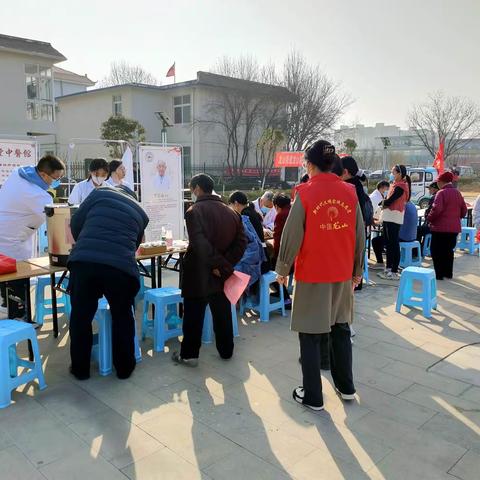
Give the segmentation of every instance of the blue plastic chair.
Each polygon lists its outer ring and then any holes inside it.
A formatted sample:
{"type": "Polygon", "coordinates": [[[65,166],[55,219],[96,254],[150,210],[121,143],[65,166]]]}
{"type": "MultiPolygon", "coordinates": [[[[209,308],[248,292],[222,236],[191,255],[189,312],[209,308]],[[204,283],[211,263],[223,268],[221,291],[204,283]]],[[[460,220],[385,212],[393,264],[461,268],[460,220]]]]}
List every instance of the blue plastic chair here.
{"type": "Polygon", "coordinates": [[[423,257],[430,256],[431,256],[431,242],[432,236],[430,233],[425,235],[423,249],[423,257]]]}
{"type": "Polygon", "coordinates": [[[246,301],[242,298],[240,301],[240,314],[244,315],[246,307],[247,308],[258,311],[260,315],[260,321],[265,322],[269,321],[270,312],[278,310],[281,310],[282,316],[286,316],[285,310],[284,293],[283,288],[279,288],[280,296],[279,300],[275,301],[272,301],[270,293],[270,285],[276,281],[276,272],[270,271],[260,276],[259,302],[255,303],[252,298],[248,297],[246,301]]]}
{"type": "Polygon", "coordinates": [[[161,287],[163,288],[150,289],[145,292],[142,320],[142,341],[147,337],[153,338],[154,352],[164,351],[165,341],[171,338],[177,337],[183,334],[181,324],[181,320],[176,313],[176,306],[183,303],[180,289],[172,287],[161,287]],[[150,305],[155,307],[154,319],[150,319],[148,314],[150,305]]]}
{"type": "MultiPolygon", "coordinates": [[[[213,322],[211,310],[208,304],[207,306],[204,319],[202,335],[202,343],[212,343],[213,339],[213,322]]],[[[231,304],[231,309],[232,319],[233,333],[234,337],[239,337],[238,326],[238,320],[237,316],[236,305],[231,304]]]]}
{"type": "MultiPolygon", "coordinates": [[[[53,313],[53,307],[52,309],[51,299],[46,300],[45,291],[46,287],[50,290],[51,283],[50,276],[37,277],[37,281],[35,297],[35,322],[39,325],[43,325],[44,321],[44,317],[53,313]]],[[[57,292],[57,313],[64,313],[70,317],[71,309],[70,296],[62,292],[57,292]]],[[[67,289],[68,279],[64,279],[62,283],[62,289],[67,289]]],[[[60,278],[60,273],[55,277],[57,282],[60,278]]]]}
{"type": "Polygon", "coordinates": [[[47,224],[45,223],[39,227],[38,232],[38,246],[39,256],[42,256],[48,253],[48,243],[47,228],[47,224]]]}
{"type": "MultiPolygon", "coordinates": [[[[94,334],[93,339],[92,352],[91,357],[98,365],[100,375],[104,376],[111,375],[113,368],[112,343],[112,319],[109,304],[105,298],[101,298],[98,303],[98,308],[93,321],[97,323],[98,329],[98,333],[94,334]]],[[[142,362],[142,356],[141,351],[136,333],[135,332],[134,343],[135,355],[137,363],[142,362]]]]}
{"type": "Polygon", "coordinates": [[[365,249],[364,260],[364,267],[363,278],[366,284],[368,285],[369,283],[369,278],[368,259],[369,261],[368,253],[368,249],[365,249]]]}
{"type": "Polygon", "coordinates": [[[412,266],[421,266],[422,262],[422,255],[420,242],[416,241],[411,242],[400,242],[400,267],[405,268],[412,266]]]}
{"type": "Polygon", "coordinates": [[[462,218],[461,221],[461,226],[463,227],[467,227],[468,225],[468,220],[465,216],[465,218],[462,218]]]}
{"type": "Polygon", "coordinates": [[[472,227],[462,227],[462,232],[459,234],[457,246],[456,247],[461,250],[468,250],[469,254],[474,254],[475,250],[480,247],[475,245],[476,228],[472,227]]]}
{"type": "Polygon", "coordinates": [[[437,308],[437,292],[435,272],[431,269],[416,267],[407,267],[402,272],[397,296],[396,307],[396,311],[400,313],[402,305],[413,307],[421,307],[423,310],[423,315],[429,319],[431,316],[431,310],[437,308]],[[419,282],[421,285],[421,290],[418,292],[414,290],[414,282],[419,282]]]}
{"type": "Polygon", "coordinates": [[[9,406],[11,402],[11,392],[19,386],[37,379],[40,391],[46,388],[39,349],[35,330],[31,324],[19,321],[11,320],[0,320],[0,408],[5,408],[9,406]],[[18,358],[16,352],[16,344],[29,339],[31,343],[34,356],[33,362],[28,361],[18,358]],[[18,366],[27,368],[28,370],[18,375],[17,370],[18,366]]]}

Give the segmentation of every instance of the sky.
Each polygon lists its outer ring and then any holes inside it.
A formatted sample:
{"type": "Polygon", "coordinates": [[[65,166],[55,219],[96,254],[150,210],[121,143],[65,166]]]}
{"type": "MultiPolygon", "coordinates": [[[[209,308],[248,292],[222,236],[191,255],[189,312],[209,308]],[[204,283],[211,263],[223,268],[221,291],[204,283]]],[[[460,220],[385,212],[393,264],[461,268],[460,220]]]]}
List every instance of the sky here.
{"type": "Polygon", "coordinates": [[[480,0],[168,0],[137,0],[130,2],[119,0],[96,0],[64,1],[0,0],[1,33],[49,42],[69,59],[59,66],[99,80],[107,74],[112,61],[121,60],[140,65],[165,83],[172,82],[164,76],[172,63],[176,62],[177,82],[194,79],[197,71],[210,69],[221,56],[253,55],[261,63],[274,63],[280,67],[289,51],[295,49],[303,54],[310,63],[316,64],[355,101],[340,121],[345,124],[362,123],[369,126],[378,122],[406,127],[408,110],[414,104],[425,100],[430,92],[441,90],[450,95],[469,97],[480,104],[480,0]]]}

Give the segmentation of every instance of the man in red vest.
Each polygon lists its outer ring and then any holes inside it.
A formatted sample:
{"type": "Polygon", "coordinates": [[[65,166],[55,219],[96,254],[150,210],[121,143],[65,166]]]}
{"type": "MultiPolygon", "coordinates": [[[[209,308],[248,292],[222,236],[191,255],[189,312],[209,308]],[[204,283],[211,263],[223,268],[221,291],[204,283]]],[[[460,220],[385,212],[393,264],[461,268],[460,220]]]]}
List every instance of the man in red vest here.
{"type": "Polygon", "coordinates": [[[331,172],[336,160],[335,149],[329,142],[320,140],[314,143],[305,153],[306,168],[310,179],[307,183],[298,186],[296,198],[284,228],[276,268],[279,284],[285,284],[295,258],[295,275],[296,283],[292,314],[291,329],[299,333],[303,380],[303,385],[293,390],[293,399],[314,411],[323,410],[322,386],[320,372],[321,340],[325,334],[330,332],[330,364],[332,377],[339,395],[345,400],[353,400],[355,393],[352,370],[352,348],[350,338],[350,326],[353,316],[353,288],[360,282],[363,269],[363,254],[365,242],[365,228],[355,189],[331,172]]]}

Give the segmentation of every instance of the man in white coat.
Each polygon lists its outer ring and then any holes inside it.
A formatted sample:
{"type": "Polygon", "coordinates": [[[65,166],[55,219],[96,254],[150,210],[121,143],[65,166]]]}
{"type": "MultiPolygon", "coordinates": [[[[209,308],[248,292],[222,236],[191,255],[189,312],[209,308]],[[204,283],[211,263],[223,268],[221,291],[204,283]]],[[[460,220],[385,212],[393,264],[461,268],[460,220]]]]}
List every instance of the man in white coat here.
{"type": "MultiPolygon", "coordinates": [[[[38,166],[28,166],[15,169],[0,188],[0,252],[19,261],[31,258],[34,254],[34,237],[37,230],[45,221],[44,209],[47,204],[52,203],[52,196],[46,191],[50,188],[56,188],[60,183],[60,178],[64,175],[65,165],[61,160],[52,155],[46,155],[39,160],[38,166]]],[[[9,289],[11,289],[11,295],[20,299],[20,303],[14,304],[10,311],[10,315],[15,318],[21,318],[26,314],[24,305],[26,292],[25,286],[27,281],[20,280],[15,282],[9,282],[9,289]]],[[[6,302],[6,289],[2,283],[2,293],[3,301],[6,302]]]]}

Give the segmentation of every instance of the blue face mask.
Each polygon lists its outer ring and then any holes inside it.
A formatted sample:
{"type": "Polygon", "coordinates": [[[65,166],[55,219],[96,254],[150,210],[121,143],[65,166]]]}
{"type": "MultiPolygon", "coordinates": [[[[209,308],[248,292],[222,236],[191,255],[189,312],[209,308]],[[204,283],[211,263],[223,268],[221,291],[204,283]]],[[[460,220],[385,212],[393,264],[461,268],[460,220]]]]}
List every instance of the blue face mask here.
{"type": "Polygon", "coordinates": [[[55,180],[50,184],[49,188],[55,189],[59,186],[60,186],[61,181],[59,180],[61,179],[57,179],[55,180]]]}
{"type": "Polygon", "coordinates": [[[261,210],[264,215],[268,213],[269,209],[266,207],[261,207],[261,210]]]}
{"type": "Polygon", "coordinates": [[[389,181],[392,182],[393,182],[395,178],[393,174],[391,172],[389,176],[389,181]]]}

